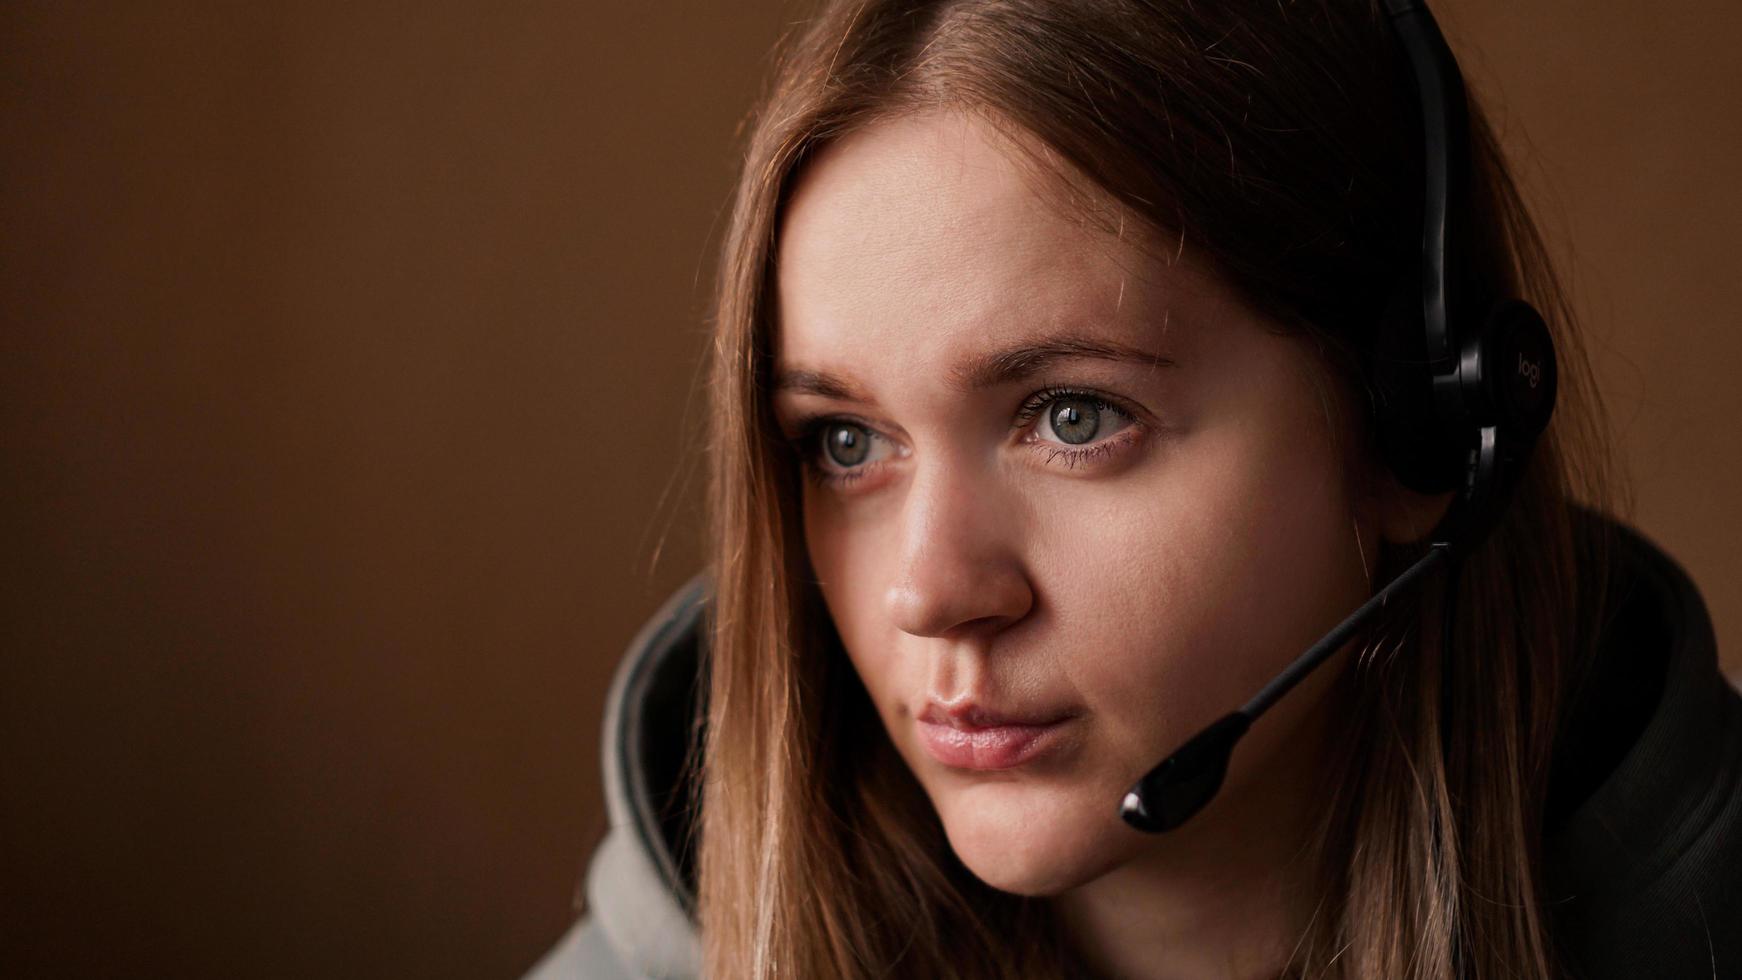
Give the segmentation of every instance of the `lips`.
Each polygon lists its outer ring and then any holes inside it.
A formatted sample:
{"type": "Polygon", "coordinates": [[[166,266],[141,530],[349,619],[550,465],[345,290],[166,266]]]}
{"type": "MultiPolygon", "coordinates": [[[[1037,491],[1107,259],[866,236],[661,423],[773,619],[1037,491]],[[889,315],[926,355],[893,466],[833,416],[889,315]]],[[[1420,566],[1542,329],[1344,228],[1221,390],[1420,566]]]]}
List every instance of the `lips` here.
{"type": "Polygon", "coordinates": [[[991,771],[1012,769],[1034,760],[1059,744],[1066,729],[1075,716],[1068,712],[999,712],[971,703],[960,704],[947,708],[937,702],[930,702],[917,719],[920,741],[935,760],[948,767],[968,770],[991,771]]]}

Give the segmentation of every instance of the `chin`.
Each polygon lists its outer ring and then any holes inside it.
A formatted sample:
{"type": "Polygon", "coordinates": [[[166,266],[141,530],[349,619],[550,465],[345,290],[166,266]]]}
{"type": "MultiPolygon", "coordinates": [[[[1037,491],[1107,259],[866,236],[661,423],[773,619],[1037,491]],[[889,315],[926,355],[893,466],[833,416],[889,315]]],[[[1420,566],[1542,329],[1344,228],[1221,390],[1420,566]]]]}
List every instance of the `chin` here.
{"type": "Polygon", "coordinates": [[[1017,782],[992,782],[949,790],[947,798],[932,795],[952,850],[968,870],[988,885],[1001,891],[1032,897],[1052,896],[1076,888],[1109,872],[1121,859],[1123,825],[1119,823],[1115,803],[1108,803],[1104,813],[1090,812],[1082,792],[1017,782]]]}

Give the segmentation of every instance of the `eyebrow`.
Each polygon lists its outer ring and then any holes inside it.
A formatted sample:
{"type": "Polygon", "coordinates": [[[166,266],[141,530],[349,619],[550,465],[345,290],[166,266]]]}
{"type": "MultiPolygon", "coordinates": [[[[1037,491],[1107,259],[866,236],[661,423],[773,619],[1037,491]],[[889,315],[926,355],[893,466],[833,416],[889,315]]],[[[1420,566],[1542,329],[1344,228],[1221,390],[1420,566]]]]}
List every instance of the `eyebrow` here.
{"type": "MultiPolygon", "coordinates": [[[[1109,340],[1084,336],[1069,335],[1022,342],[1003,349],[975,356],[956,366],[950,373],[950,386],[961,391],[971,391],[1026,380],[1061,360],[1084,358],[1133,362],[1154,368],[1178,366],[1175,361],[1158,353],[1109,340]]],[[[848,380],[826,372],[801,369],[779,371],[773,387],[776,392],[796,392],[843,400],[868,402],[875,401],[848,380]]]]}

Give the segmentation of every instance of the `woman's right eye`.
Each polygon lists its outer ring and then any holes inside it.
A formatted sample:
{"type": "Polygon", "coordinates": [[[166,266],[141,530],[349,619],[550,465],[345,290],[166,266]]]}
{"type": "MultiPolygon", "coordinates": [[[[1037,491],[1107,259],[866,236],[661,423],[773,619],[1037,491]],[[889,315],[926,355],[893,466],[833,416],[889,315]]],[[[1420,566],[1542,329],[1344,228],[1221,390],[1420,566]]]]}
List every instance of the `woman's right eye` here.
{"type": "Polygon", "coordinates": [[[805,458],[823,478],[840,482],[848,482],[859,477],[872,464],[890,455],[890,444],[865,425],[844,420],[827,420],[816,425],[804,440],[805,458]]]}
{"type": "Polygon", "coordinates": [[[847,423],[834,423],[824,426],[822,435],[824,451],[832,462],[844,468],[856,466],[865,461],[870,451],[871,434],[863,427],[847,423]]]}

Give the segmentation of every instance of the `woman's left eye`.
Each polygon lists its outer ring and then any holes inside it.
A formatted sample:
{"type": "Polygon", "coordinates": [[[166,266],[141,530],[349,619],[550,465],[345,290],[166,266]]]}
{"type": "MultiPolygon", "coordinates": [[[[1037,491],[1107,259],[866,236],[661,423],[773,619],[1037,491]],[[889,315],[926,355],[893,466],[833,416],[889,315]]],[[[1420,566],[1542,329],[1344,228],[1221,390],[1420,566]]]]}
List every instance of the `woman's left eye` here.
{"type": "Polygon", "coordinates": [[[1103,399],[1084,392],[1053,391],[1039,393],[1025,405],[1018,420],[1024,422],[1038,415],[1039,421],[1035,428],[1040,440],[1068,447],[1082,447],[1122,431],[1136,423],[1133,416],[1103,399]]]}

